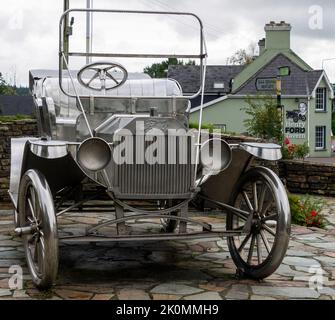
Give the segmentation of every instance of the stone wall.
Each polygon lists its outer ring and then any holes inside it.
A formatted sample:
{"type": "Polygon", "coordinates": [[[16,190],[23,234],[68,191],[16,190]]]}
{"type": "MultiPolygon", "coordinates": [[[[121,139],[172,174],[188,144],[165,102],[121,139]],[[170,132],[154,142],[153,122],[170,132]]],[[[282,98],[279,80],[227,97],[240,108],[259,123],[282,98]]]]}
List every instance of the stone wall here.
{"type": "Polygon", "coordinates": [[[324,164],[302,161],[290,161],[287,160],[279,162],[279,174],[286,184],[289,191],[293,193],[312,194],[330,196],[335,196],[335,164],[324,164]]]}
{"type": "MultiPolygon", "coordinates": [[[[8,193],[10,180],[10,161],[11,147],[10,142],[11,138],[25,137],[26,136],[33,137],[37,136],[37,132],[38,133],[36,120],[22,120],[18,121],[10,122],[6,123],[0,122],[0,206],[3,205],[3,206],[8,205],[10,201],[8,193]]],[[[227,142],[233,144],[237,144],[244,141],[254,142],[259,140],[242,136],[230,136],[228,135],[223,137],[227,142]]]]}
{"type": "Polygon", "coordinates": [[[14,138],[28,136],[37,136],[37,124],[35,120],[19,120],[21,121],[16,121],[5,123],[0,122],[0,205],[10,202],[9,201],[8,191],[9,187],[10,165],[11,144],[10,143],[11,138],[14,138]]]}
{"type": "MultiPolygon", "coordinates": [[[[275,163],[264,161],[255,161],[254,165],[261,165],[269,167],[279,175],[286,185],[289,191],[293,193],[309,194],[313,194],[331,196],[335,196],[335,164],[322,164],[299,161],[282,161],[275,163]]],[[[9,203],[8,188],[9,190],[10,164],[10,139],[14,137],[37,136],[37,124],[35,120],[22,120],[6,123],[0,123],[0,205],[9,203]]],[[[233,144],[245,141],[256,141],[258,140],[242,136],[238,137],[229,136],[225,136],[224,139],[233,144]]]]}

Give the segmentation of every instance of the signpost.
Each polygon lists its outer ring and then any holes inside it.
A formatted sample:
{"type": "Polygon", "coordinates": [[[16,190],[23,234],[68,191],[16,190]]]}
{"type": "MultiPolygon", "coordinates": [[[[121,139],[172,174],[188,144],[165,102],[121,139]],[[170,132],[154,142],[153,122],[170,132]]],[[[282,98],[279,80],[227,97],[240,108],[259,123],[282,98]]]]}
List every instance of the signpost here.
{"type": "Polygon", "coordinates": [[[284,125],[285,127],[284,118],[284,107],[282,104],[282,77],[285,77],[290,75],[290,68],[288,67],[280,67],[278,70],[278,72],[276,82],[276,86],[277,104],[277,108],[279,113],[280,111],[282,126],[282,137],[284,143],[285,138],[285,134],[284,125]]]}

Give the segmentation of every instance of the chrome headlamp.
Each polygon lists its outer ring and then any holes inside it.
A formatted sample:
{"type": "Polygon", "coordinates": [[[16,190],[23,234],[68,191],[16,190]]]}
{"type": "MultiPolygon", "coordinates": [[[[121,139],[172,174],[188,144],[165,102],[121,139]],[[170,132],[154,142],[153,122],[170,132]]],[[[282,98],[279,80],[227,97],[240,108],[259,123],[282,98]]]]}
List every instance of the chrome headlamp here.
{"type": "Polygon", "coordinates": [[[228,143],[221,139],[215,138],[207,141],[201,146],[200,155],[200,163],[203,170],[203,175],[216,175],[225,170],[230,166],[232,159],[232,151],[228,143]]]}
{"type": "Polygon", "coordinates": [[[77,153],[77,160],[82,168],[93,172],[97,172],[105,169],[112,159],[112,152],[110,147],[106,141],[102,139],[98,138],[91,138],[84,141],[80,146],[77,153]]]}

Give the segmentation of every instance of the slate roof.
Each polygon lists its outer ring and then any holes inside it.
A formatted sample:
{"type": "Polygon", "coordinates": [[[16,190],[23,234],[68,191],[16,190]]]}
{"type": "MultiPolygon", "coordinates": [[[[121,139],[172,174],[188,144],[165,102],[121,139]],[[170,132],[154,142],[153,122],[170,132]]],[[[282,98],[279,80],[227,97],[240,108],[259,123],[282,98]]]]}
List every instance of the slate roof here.
{"type": "MultiPolygon", "coordinates": [[[[280,53],[272,59],[269,63],[265,65],[253,76],[234,92],[232,94],[248,95],[267,94],[275,94],[275,88],[273,92],[267,91],[258,91],[256,85],[257,78],[276,78],[278,72],[278,68],[284,66],[290,67],[291,71],[290,75],[282,78],[282,95],[301,96],[311,95],[323,73],[322,70],[307,71],[303,69],[282,53],[280,53]]],[[[231,93],[230,88],[230,81],[238,75],[244,68],[244,66],[217,66],[213,65],[207,67],[207,72],[205,94],[227,94],[231,93]],[[214,83],[223,83],[225,84],[225,89],[214,89],[214,83]]],[[[200,86],[200,66],[170,66],[168,72],[168,77],[177,80],[182,86],[184,93],[196,93],[200,86]]]]}
{"type": "Polygon", "coordinates": [[[323,73],[323,70],[315,70],[307,73],[307,81],[310,95],[315,88],[318,83],[319,80],[323,73]]]}
{"type": "MultiPolygon", "coordinates": [[[[226,66],[218,66],[213,65],[207,66],[206,83],[205,90],[206,94],[215,94],[222,93],[226,94],[230,92],[230,81],[238,74],[243,70],[244,66],[238,66],[234,65],[226,66]],[[226,89],[214,89],[214,83],[224,83],[226,89]]],[[[168,77],[174,79],[178,81],[182,87],[184,93],[189,93],[187,94],[195,93],[199,90],[200,86],[200,66],[179,66],[169,66],[168,73],[168,77]]]]}
{"type": "Polygon", "coordinates": [[[282,77],[282,95],[302,96],[311,95],[324,71],[320,70],[306,71],[301,68],[287,57],[283,54],[278,54],[267,64],[252,77],[234,92],[232,94],[254,95],[259,94],[275,94],[275,88],[272,92],[266,91],[262,92],[257,90],[256,83],[257,79],[264,78],[276,78],[278,72],[278,68],[283,67],[290,67],[291,71],[290,75],[286,77],[282,77]]]}

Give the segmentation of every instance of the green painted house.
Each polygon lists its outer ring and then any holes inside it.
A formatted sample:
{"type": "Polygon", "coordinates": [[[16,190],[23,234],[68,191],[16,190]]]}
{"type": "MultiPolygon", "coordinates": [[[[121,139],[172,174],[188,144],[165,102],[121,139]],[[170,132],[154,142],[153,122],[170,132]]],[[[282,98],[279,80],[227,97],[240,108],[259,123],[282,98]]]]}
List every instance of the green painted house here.
{"type": "MultiPolygon", "coordinates": [[[[279,23],[271,22],[265,26],[266,38],[259,41],[260,53],[252,63],[242,68],[238,66],[208,66],[207,74],[209,81],[206,87],[205,103],[203,111],[204,123],[213,125],[231,132],[247,134],[247,130],[244,123],[247,117],[246,113],[242,110],[246,105],[246,98],[251,97],[257,99],[262,95],[276,97],[275,82],[279,70],[284,67],[289,70],[289,74],[282,78],[282,103],[284,107],[284,117],[283,130],[292,143],[299,144],[308,143],[311,157],[328,157],[332,155],[331,144],[331,138],[332,134],[331,125],[334,94],[333,88],[324,70],[314,70],[296,54],[291,50],[290,39],[291,25],[284,22],[279,23]]],[[[197,78],[200,71],[199,66],[174,66],[169,69],[169,77],[173,78],[180,82],[185,93],[192,93],[192,82],[194,89],[198,88],[197,78]]],[[[194,105],[191,111],[191,122],[198,122],[200,106],[194,105]]]]}

